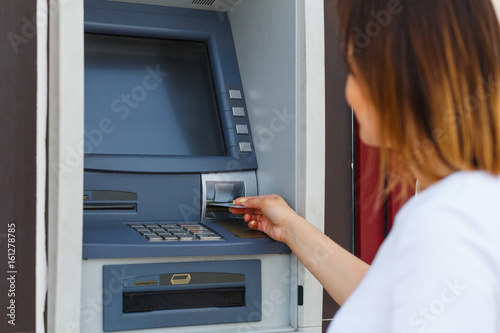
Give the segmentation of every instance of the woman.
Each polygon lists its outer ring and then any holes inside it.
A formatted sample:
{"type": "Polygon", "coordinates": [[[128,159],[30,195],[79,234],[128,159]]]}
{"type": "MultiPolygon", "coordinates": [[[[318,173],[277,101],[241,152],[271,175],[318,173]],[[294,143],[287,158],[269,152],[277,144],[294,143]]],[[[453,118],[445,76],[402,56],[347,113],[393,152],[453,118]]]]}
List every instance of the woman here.
{"type": "Polygon", "coordinates": [[[346,86],[346,97],[359,122],[361,139],[367,144],[381,147],[381,170],[388,170],[391,185],[419,183],[419,194],[408,201],[397,215],[394,227],[370,267],[343,249],[298,215],[277,195],[238,199],[234,202],[243,207],[231,209],[234,213],[243,214],[250,228],[263,231],[276,240],[285,242],[342,307],[331,324],[328,332],[389,332],[400,333],[420,332],[487,333],[500,332],[500,33],[499,25],[491,0],[338,0],[341,48],[345,51],[349,73],[346,86]]]}

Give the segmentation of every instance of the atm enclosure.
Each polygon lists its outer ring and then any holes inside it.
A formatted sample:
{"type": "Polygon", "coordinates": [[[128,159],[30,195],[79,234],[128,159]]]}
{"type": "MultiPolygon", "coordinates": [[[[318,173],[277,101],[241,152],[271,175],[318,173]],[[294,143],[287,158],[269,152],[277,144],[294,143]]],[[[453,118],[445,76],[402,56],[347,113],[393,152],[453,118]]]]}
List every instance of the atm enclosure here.
{"type": "Polygon", "coordinates": [[[119,1],[89,0],[84,6],[85,100],[82,282],[80,327],[82,332],[254,332],[296,331],[317,332],[321,330],[321,288],[285,245],[247,227],[241,216],[231,214],[228,207],[236,197],[279,193],[300,213],[321,229],[323,225],[322,214],[310,203],[323,200],[322,189],[314,191],[313,184],[318,184],[324,171],[322,144],[313,144],[314,140],[325,140],[321,131],[312,131],[313,125],[321,127],[322,101],[314,102],[313,97],[325,98],[322,80],[310,78],[306,70],[323,70],[321,64],[309,64],[305,50],[318,44],[318,36],[307,38],[313,31],[322,30],[322,24],[306,21],[306,3],[301,1],[251,0],[226,2],[216,1],[119,1]]]}

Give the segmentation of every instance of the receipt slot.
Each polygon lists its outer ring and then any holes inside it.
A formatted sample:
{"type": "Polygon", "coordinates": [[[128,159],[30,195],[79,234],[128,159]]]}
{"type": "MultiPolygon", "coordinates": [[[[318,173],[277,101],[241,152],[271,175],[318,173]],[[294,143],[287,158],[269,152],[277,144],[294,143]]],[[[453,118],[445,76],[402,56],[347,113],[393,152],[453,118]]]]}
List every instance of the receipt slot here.
{"type": "Polygon", "coordinates": [[[237,197],[279,193],[295,209],[319,228],[323,226],[324,133],[321,129],[324,112],[324,94],[322,58],[317,54],[322,48],[323,3],[318,1],[258,0],[193,2],[180,0],[86,0],[84,8],[85,28],[85,133],[81,310],[80,332],[295,332],[320,332],[322,289],[284,244],[271,239],[261,232],[249,229],[241,216],[232,214],[229,208],[237,197]]]}

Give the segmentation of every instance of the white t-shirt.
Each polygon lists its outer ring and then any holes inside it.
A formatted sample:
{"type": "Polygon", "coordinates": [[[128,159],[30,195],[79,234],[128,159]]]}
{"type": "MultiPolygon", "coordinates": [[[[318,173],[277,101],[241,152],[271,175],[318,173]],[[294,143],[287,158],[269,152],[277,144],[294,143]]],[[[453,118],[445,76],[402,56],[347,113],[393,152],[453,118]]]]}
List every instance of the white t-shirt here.
{"type": "Polygon", "coordinates": [[[327,333],[500,333],[500,179],[484,172],[455,172],[454,173],[420,193],[406,204],[397,215],[394,227],[382,245],[367,274],[334,318],[327,333]]]}

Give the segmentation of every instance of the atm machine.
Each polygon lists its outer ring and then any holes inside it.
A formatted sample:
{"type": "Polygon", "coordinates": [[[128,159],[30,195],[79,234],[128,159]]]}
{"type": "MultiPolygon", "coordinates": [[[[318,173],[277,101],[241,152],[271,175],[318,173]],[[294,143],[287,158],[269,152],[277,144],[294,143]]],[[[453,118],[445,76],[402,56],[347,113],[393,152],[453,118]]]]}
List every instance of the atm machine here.
{"type": "Polygon", "coordinates": [[[289,0],[247,0],[243,1],[159,0],[124,1],[86,0],[84,10],[85,32],[85,109],[82,294],[81,299],[81,332],[281,332],[292,331],[319,332],[321,328],[321,288],[309,278],[286,245],[248,228],[241,216],[231,214],[229,208],[236,197],[279,193],[297,209],[306,198],[300,193],[302,165],[300,134],[302,116],[298,108],[305,103],[297,93],[302,83],[297,64],[304,60],[300,50],[301,12],[303,3],[289,0]]]}

